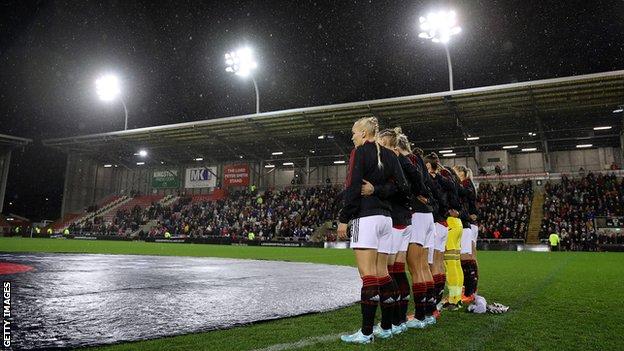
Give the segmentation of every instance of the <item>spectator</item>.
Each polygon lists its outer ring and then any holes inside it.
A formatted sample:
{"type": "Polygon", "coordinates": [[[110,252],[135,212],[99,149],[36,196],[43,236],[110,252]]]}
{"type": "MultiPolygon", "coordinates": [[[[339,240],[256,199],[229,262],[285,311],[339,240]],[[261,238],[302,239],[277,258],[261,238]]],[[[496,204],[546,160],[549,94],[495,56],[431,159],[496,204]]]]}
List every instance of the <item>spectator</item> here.
{"type": "Polygon", "coordinates": [[[477,192],[477,205],[479,210],[480,216],[478,220],[480,236],[484,238],[519,238],[524,239],[527,233],[533,192],[531,182],[525,181],[519,184],[510,184],[500,183],[496,185],[489,183],[481,183],[477,192]]]}
{"type": "Polygon", "coordinates": [[[502,173],[502,170],[500,166],[498,165],[496,165],[495,168],[495,172],[499,177],[502,173]]]}
{"type": "Polygon", "coordinates": [[[137,206],[130,211],[118,210],[111,223],[104,223],[99,216],[74,229],[94,235],[127,235],[138,232],[142,225],[152,220],[157,223],[143,236],[150,237],[163,237],[167,231],[173,236],[204,237],[213,236],[224,236],[234,238],[246,238],[252,233],[262,240],[278,239],[295,240],[308,240],[316,229],[325,222],[333,220],[336,216],[333,205],[339,191],[338,187],[324,186],[308,188],[289,188],[282,190],[271,189],[261,193],[256,187],[231,193],[227,198],[216,201],[193,202],[191,197],[185,197],[170,206],[166,206],[156,203],[144,210],[137,206]]]}
{"type": "Polygon", "coordinates": [[[624,180],[619,181],[614,174],[606,175],[595,175],[590,171],[586,175],[577,179],[573,179],[563,176],[561,182],[557,184],[548,182],[545,185],[544,215],[540,232],[540,238],[546,239],[550,233],[556,232],[561,233],[562,243],[561,247],[567,250],[596,250],[600,239],[594,227],[594,217],[599,216],[615,217],[624,215],[624,180]]]}

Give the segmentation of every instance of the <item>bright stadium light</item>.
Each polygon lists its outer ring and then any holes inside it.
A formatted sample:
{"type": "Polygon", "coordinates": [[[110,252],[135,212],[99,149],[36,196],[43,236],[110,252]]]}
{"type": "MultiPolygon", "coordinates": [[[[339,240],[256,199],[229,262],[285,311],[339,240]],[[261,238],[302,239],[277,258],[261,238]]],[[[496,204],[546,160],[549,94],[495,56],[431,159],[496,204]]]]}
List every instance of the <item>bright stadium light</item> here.
{"type": "Polygon", "coordinates": [[[474,137],[468,137],[464,139],[467,141],[475,141],[480,139],[480,137],[476,136],[472,136],[474,137]]]}
{"type": "Polygon", "coordinates": [[[146,150],[142,149],[143,150],[139,150],[138,155],[138,156],[142,157],[146,157],[148,154],[146,150]]]}
{"type": "Polygon", "coordinates": [[[575,148],[589,148],[593,147],[593,144],[580,144],[575,146],[577,147],[575,148]]]}
{"type": "Polygon", "coordinates": [[[439,153],[442,154],[446,154],[451,153],[454,151],[450,149],[448,150],[440,150],[439,153]]]}
{"type": "Polygon", "coordinates": [[[145,162],[137,162],[136,165],[140,166],[141,165],[145,165],[145,162]]]}
{"type": "Polygon", "coordinates": [[[283,152],[279,151],[281,152],[272,152],[272,155],[283,155],[283,152]]]}
{"type": "Polygon", "coordinates": [[[273,164],[268,164],[263,167],[267,168],[275,168],[275,165],[273,164]]]}
{"type": "Polygon", "coordinates": [[[337,160],[332,163],[337,164],[344,164],[347,162],[343,160],[337,160]]]}
{"type": "Polygon", "coordinates": [[[442,156],[446,157],[452,157],[456,156],[456,153],[447,153],[442,156]]]}
{"type": "Polygon", "coordinates": [[[602,126],[598,127],[594,127],[593,130],[608,130],[612,129],[612,126],[602,126]]]}
{"type": "Polygon", "coordinates": [[[120,81],[118,77],[112,74],[108,74],[102,76],[96,80],[95,84],[96,86],[96,92],[99,97],[102,101],[112,101],[118,98],[124,108],[125,118],[124,130],[128,130],[128,111],[124,100],[121,94],[121,90],[120,81]]]}
{"type": "Polygon", "coordinates": [[[106,164],[102,167],[107,168],[111,168],[112,166],[112,164],[106,164]]]}
{"type": "Polygon", "coordinates": [[[244,47],[235,51],[229,52],[225,54],[226,72],[231,73],[244,78],[251,77],[254,85],[256,96],[256,113],[260,114],[259,101],[259,92],[256,80],[253,76],[252,73],[258,66],[253,54],[253,51],[248,47],[244,47]]]}
{"type": "Polygon", "coordinates": [[[285,162],[284,161],[283,166],[292,166],[295,164],[292,162],[285,162]]]}
{"type": "Polygon", "coordinates": [[[432,12],[423,17],[422,15],[419,19],[420,29],[419,37],[425,39],[430,40],[435,43],[439,43],[443,45],[446,53],[449,73],[449,90],[453,92],[453,77],[451,60],[448,45],[452,36],[459,34],[461,32],[461,28],[457,23],[457,17],[455,11],[450,10],[448,11],[442,11],[432,12]]]}
{"type": "Polygon", "coordinates": [[[525,152],[530,152],[537,151],[537,148],[523,148],[522,151],[525,152]]]}
{"type": "Polygon", "coordinates": [[[194,161],[201,161],[205,160],[201,157],[196,157],[198,158],[194,158],[194,161]]]}
{"type": "Polygon", "coordinates": [[[518,148],[518,145],[506,145],[508,146],[504,146],[501,148],[506,149],[514,149],[518,148]]]}

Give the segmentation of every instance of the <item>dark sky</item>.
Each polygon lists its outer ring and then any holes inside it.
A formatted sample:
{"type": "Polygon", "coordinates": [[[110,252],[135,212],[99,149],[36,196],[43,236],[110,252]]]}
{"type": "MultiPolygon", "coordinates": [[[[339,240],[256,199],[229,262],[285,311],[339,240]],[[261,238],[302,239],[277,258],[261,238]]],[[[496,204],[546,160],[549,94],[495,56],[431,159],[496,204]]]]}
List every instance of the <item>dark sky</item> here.
{"type": "Polygon", "coordinates": [[[252,84],[224,73],[223,53],[245,43],[255,50],[260,67],[257,78],[261,94],[261,110],[265,111],[399,96],[447,90],[447,73],[443,48],[417,38],[417,16],[446,4],[457,11],[463,31],[451,44],[456,89],[623,69],[624,1],[483,1],[435,2],[413,1],[170,1],[80,1],[3,1],[0,10],[0,133],[32,138],[36,145],[14,153],[4,209],[36,219],[43,217],[54,219],[59,216],[65,164],[64,155],[40,146],[42,139],[123,129],[123,109],[118,103],[101,103],[94,94],[94,79],[103,72],[115,72],[123,79],[124,91],[130,113],[129,128],[141,127],[253,113],[255,104],[252,84]]]}

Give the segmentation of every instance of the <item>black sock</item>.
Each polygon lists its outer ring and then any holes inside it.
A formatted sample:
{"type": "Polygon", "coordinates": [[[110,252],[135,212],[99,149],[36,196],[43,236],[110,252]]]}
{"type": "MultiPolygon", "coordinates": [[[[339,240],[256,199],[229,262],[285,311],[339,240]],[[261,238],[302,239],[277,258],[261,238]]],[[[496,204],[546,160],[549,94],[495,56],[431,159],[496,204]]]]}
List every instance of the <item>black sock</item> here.
{"type": "Polygon", "coordinates": [[[401,323],[400,310],[400,305],[399,303],[401,299],[398,283],[395,272],[395,267],[396,263],[388,266],[388,273],[392,280],[393,288],[393,294],[392,296],[394,300],[392,316],[392,324],[397,326],[401,323]]]}
{"type": "Polygon", "coordinates": [[[478,277],[477,276],[477,268],[475,260],[466,260],[465,263],[462,260],[462,268],[464,271],[464,284],[465,288],[464,293],[465,296],[469,296],[473,295],[476,291],[478,277]],[[464,264],[467,267],[464,270],[464,264]]]}
{"type": "Polygon", "coordinates": [[[401,315],[401,307],[400,303],[401,297],[399,288],[397,283],[391,275],[392,280],[393,296],[394,303],[393,304],[392,320],[392,324],[396,326],[400,325],[403,321],[401,315]]]}
{"type": "Polygon", "coordinates": [[[426,294],[427,288],[425,282],[420,282],[418,283],[414,283],[412,286],[413,299],[415,306],[415,310],[414,317],[421,321],[424,319],[426,311],[426,303],[427,299],[426,294]]]}
{"type": "Polygon", "coordinates": [[[426,282],[426,296],[427,300],[426,304],[425,311],[426,316],[431,316],[433,313],[435,309],[436,304],[435,285],[433,280],[426,282]]]}
{"type": "Polygon", "coordinates": [[[434,292],[436,299],[436,305],[440,303],[442,300],[444,289],[446,279],[446,275],[444,274],[437,274],[435,275],[434,276],[434,292]]]}
{"type": "Polygon", "coordinates": [[[409,307],[410,295],[411,294],[409,282],[406,274],[404,270],[400,272],[396,271],[391,275],[393,279],[397,284],[399,292],[399,313],[400,323],[407,322],[407,312],[409,307]]]}
{"type": "Polygon", "coordinates": [[[471,295],[470,292],[472,288],[472,281],[470,271],[471,273],[471,267],[470,260],[461,260],[461,266],[464,278],[463,282],[464,288],[464,296],[468,296],[471,295]]]}
{"type": "Polygon", "coordinates": [[[391,329],[394,311],[395,303],[394,295],[395,291],[395,283],[394,285],[392,279],[389,275],[387,276],[378,278],[380,300],[381,316],[381,328],[385,330],[391,329]]]}
{"type": "Polygon", "coordinates": [[[362,276],[363,285],[361,291],[361,295],[362,331],[363,335],[368,335],[372,334],[376,311],[379,300],[379,287],[377,281],[377,277],[373,276],[362,276]]]}

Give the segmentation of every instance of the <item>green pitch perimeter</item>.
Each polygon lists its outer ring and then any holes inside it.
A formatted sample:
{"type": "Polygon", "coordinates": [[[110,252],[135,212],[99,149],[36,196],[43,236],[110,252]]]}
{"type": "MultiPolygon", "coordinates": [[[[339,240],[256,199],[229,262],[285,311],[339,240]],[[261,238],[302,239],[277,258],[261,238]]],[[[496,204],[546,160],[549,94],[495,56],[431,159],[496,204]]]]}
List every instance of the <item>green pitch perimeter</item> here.
{"type": "MultiPolygon", "coordinates": [[[[334,334],[357,330],[360,320],[359,309],[356,305],[336,311],[244,326],[232,329],[103,347],[97,350],[252,350],[265,348],[272,351],[293,349],[304,350],[500,350],[621,350],[624,346],[622,337],[624,333],[624,254],[612,253],[577,253],[479,252],[480,294],[490,300],[512,306],[510,312],[504,315],[474,315],[462,312],[444,313],[437,326],[424,330],[412,330],[391,340],[380,340],[369,346],[361,347],[346,345],[335,339],[334,334]]],[[[0,252],[62,252],[223,257],[310,262],[343,265],[354,265],[353,253],[349,250],[296,248],[249,247],[128,242],[0,238],[0,252]]]]}

